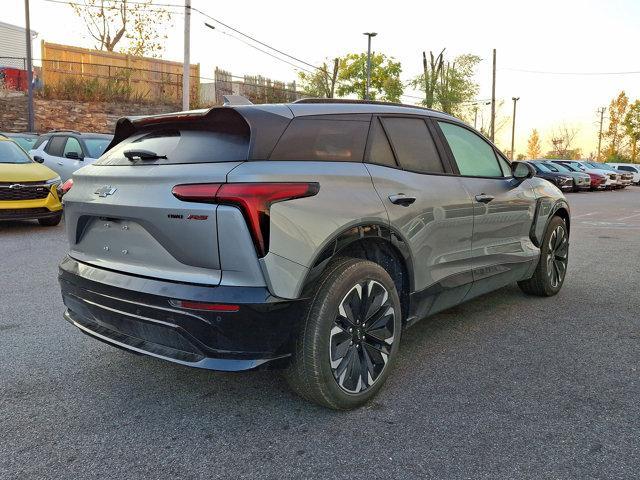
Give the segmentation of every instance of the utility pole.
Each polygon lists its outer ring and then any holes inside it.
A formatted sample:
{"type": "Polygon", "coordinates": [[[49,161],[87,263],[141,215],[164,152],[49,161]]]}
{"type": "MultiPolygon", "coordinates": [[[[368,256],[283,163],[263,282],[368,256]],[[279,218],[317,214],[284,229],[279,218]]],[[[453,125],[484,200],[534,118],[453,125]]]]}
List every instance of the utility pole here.
{"type": "Polygon", "coordinates": [[[491,109],[490,136],[490,139],[493,143],[495,140],[495,124],[496,102],[496,49],[493,49],[493,56],[492,79],[492,86],[491,109]]]}
{"type": "Polygon", "coordinates": [[[28,92],[28,131],[32,133],[35,129],[34,122],[33,89],[33,81],[32,74],[33,76],[32,57],[32,42],[30,26],[30,11],[29,0],[25,0],[25,15],[26,37],[26,45],[27,63],[26,68],[27,72],[28,92]]]}
{"type": "Polygon", "coordinates": [[[519,97],[512,97],[513,103],[513,111],[512,128],[511,149],[511,160],[515,159],[514,147],[515,137],[515,133],[516,111],[516,107],[517,101],[521,98],[519,97]]]}
{"type": "Polygon", "coordinates": [[[474,107],[474,129],[477,129],[477,122],[478,108],[477,103],[474,107]]]}
{"type": "Polygon", "coordinates": [[[190,100],[190,36],[191,4],[191,0],[185,0],[184,37],[184,48],[183,71],[182,94],[182,110],[189,110],[190,100]]]}
{"type": "Polygon", "coordinates": [[[597,111],[600,115],[599,125],[598,146],[597,155],[596,159],[599,161],[600,160],[601,148],[602,133],[604,116],[606,109],[605,107],[600,107],[597,111]]]}
{"type": "Polygon", "coordinates": [[[367,76],[365,96],[365,100],[369,100],[370,83],[371,77],[371,38],[377,36],[377,32],[367,32],[363,33],[368,37],[367,65],[367,76]]]}

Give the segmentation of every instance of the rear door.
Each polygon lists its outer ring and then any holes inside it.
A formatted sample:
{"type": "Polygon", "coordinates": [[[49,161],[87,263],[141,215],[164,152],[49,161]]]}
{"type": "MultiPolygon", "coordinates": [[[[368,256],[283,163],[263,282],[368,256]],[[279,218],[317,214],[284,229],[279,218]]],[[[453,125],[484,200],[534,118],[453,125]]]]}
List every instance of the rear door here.
{"type": "Polygon", "coordinates": [[[67,137],[61,158],[58,159],[58,165],[60,165],[61,171],[61,177],[63,181],[65,181],[72,176],[73,173],[84,165],[84,158],[86,154],[77,138],[69,136],[71,137],[67,137]]]}
{"type": "Polygon", "coordinates": [[[458,303],[463,299],[473,281],[470,264],[473,211],[471,201],[459,177],[451,175],[451,169],[447,162],[443,162],[428,120],[421,117],[386,116],[373,119],[365,158],[376,189],[388,212],[391,227],[407,242],[411,253],[414,270],[414,286],[416,311],[412,313],[418,318],[458,303]]]}
{"type": "Polygon", "coordinates": [[[459,124],[440,120],[436,122],[448,150],[448,154],[473,202],[474,220],[472,247],[472,258],[474,277],[474,285],[468,297],[474,296],[524,278],[528,273],[533,262],[538,258],[539,250],[531,243],[530,232],[534,217],[536,202],[535,194],[528,180],[521,182],[512,177],[509,163],[497,152],[491,144],[471,129],[459,124]]]}

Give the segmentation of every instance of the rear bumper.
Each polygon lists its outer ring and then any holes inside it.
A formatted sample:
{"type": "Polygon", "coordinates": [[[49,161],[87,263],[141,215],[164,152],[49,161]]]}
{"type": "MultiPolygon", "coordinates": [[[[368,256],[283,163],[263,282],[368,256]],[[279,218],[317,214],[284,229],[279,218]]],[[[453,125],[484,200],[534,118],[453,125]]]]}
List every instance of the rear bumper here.
{"type": "Polygon", "coordinates": [[[59,279],[63,300],[66,307],[65,319],[87,334],[106,343],[135,353],[144,354],[192,367],[226,371],[247,370],[267,365],[283,365],[291,354],[293,342],[303,313],[304,302],[276,299],[264,287],[210,287],[162,281],[118,273],[90,266],[67,257],[59,267],[59,279]],[[228,304],[238,305],[238,312],[217,312],[179,308],[171,304],[170,300],[228,304]]]}

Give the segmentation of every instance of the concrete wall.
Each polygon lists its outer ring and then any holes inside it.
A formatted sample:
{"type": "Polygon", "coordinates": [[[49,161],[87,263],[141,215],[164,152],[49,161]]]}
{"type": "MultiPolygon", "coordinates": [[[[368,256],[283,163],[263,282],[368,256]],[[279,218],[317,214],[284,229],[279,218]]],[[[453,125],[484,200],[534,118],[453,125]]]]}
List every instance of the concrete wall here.
{"type": "MultiPolygon", "coordinates": [[[[166,113],[179,110],[175,105],[121,104],[79,102],[64,100],[45,100],[36,98],[34,102],[35,118],[35,128],[38,133],[42,133],[52,130],[75,130],[84,132],[105,133],[113,133],[116,121],[123,116],[148,115],[153,114],[166,113]]],[[[0,98],[0,131],[10,131],[14,132],[27,131],[27,100],[25,96],[0,98]]]]}

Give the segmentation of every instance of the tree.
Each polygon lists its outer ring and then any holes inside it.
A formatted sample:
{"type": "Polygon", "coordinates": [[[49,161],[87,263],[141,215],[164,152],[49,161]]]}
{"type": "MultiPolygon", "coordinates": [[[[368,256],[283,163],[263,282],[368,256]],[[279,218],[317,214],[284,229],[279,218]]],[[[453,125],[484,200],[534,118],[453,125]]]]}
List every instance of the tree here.
{"type": "Polygon", "coordinates": [[[541,157],[542,151],[540,142],[540,138],[537,130],[533,129],[528,141],[527,148],[527,158],[532,159],[536,159],[541,157]]]}
{"type": "Polygon", "coordinates": [[[430,61],[427,65],[426,55],[423,51],[423,73],[412,80],[411,84],[414,88],[424,90],[426,99],[421,103],[429,108],[435,107],[447,113],[461,115],[464,109],[463,104],[474,99],[478,91],[478,85],[473,79],[475,68],[482,59],[476,55],[464,54],[457,57],[451,62],[445,61],[444,50],[437,56],[430,52],[430,61]]]}
{"type": "Polygon", "coordinates": [[[609,124],[607,130],[603,135],[610,141],[605,148],[605,158],[610,159],[616,157],[621,157],[624,146],[624,138],[626,134],[626,130],[623,123],[625,119],[628,107],[629,100],[625,92],[621,91],[617,97],[611,101],[609,109],[609,124]]]}
{"type": "Polygon", "coordinates": [[[70,5],[78,16],[83,20],[90,36],[97,42],[96,49],[113,52],[119,46],[119,51],[133,55],[148,55],[156,57],[160,55],[164,48],[164,42],[167,37],[160,27],[171,20],[171,13],[164,8],[154,5],[151,0],[80,0],[70,5]]]}
{"type": "MultiPolygon", "coordinates": [[[[400,79],[400,74],[402,70],[400,62],[396,62],[393,58],[380,53],[371,54],[371,79],[369,96],[371,100],[378,100],[394,102],[399,102],[403,91],[403,85],[400,79]]],[[[367,72],[367,53],[358,54],[353,53],[339,59],[338,80],[337,92],[339,96],[354,94],[363,100],[366,94],[367,72]]]]}
{"type": "Polygon", "coordinates": [[[577,134],[578,130],[574,128],[571,128],[566,125],[563,125],[553,131],[551,137],[551,142],[552,148],[545,156],[546,158],[561,159],[566,159],[568,160],[581,158],[581,149],[577,148],[571,148],[573,142],[577,134]]]}
{"type": "Polygon", "coordinates": [[[640,139],[640,100],[636,100],[633,104],[630,105],[626,114],[623,122],[627,135],[630,137],[632,150],[631,153],[631,159],[635,164],[637,155],[637,144],[640,139]]]}
{"type": "Polygon", "coordinates": [[[335,90],[339,68],[339,59],[335,58],[333,62],[333,68],[330,73],[326,62],[323,63],[322,67],[314,72],[311,73],[303,71],[299,72],[298,74],[304,93],[310,96],[318,98],[334,98],[335,90]]]}

